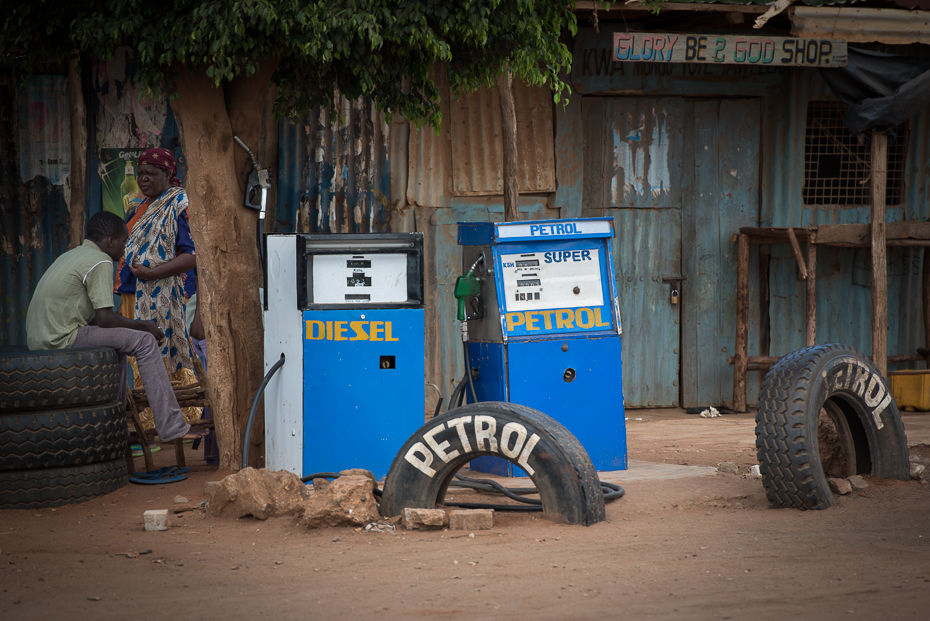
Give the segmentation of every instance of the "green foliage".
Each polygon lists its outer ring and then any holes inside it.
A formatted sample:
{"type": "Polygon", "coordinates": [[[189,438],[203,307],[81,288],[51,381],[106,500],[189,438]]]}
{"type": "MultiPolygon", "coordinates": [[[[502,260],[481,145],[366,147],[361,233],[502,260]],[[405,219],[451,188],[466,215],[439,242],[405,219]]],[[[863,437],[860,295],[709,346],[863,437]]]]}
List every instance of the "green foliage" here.
{"type": "Polygon", "coordinates": [[[558,38],[565,31],[575,34],[574,0],[164,0],[111,0],[59,2],[48,0],[17,1],[10,24],[0,35],[16,35],[9,46],[0,47],[0,59],[45,40],[57,42],[46,50],[59,56],[70,47],[106,59],[121,45],[133,49],[137,82],[154,88],[171,79],[180,65],[205,73],[219,86],[238,77],[251,75],[267,58],[281,59],[274,77],[278,90],[277,112],[293,117],[317,105],[332,105],[337,92],[351,99],[368,95],[385,111],[439,126],[439,91],[433,73],[439,62],[447,65],[449,85],[455,95],[493,84],[505,66],[530,84],[549,85],[558,100],[567,87],[558,74],[570,66],[572,56],[558,38]],[[39,18],[54,9],[56,18],[46,24],[39,18]]]}

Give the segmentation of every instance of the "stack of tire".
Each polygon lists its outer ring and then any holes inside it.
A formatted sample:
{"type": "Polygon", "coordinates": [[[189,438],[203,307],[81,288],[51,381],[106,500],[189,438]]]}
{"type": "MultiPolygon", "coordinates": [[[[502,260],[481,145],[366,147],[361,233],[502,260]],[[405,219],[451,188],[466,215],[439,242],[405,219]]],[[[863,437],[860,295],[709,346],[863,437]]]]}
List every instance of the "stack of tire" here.
{"type": "Polygon", "coordinates": [[[125,408],[118,400],[120,371],[116,352],[108,347],[58,350],[0,352],[0,509],[26,509],[58,506],[86,501],[123,487],[128,481],[125,454],[127,446],[127,429],[125,408]]]}

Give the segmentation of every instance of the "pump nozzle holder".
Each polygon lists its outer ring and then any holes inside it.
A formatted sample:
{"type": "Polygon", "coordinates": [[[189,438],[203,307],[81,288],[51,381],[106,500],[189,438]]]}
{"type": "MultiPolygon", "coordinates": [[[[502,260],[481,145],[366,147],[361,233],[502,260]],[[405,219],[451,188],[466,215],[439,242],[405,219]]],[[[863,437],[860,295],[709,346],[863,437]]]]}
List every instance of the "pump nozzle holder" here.
{"type": "Polygon", "coordinates": [[[467,319],[465,308],[465,300],[469,297],[480,295],[481,291],[481,285],[471,269],[457,279],[454,294],[458,302],[457,316],[458,320],[463,321],[467,319]]]}

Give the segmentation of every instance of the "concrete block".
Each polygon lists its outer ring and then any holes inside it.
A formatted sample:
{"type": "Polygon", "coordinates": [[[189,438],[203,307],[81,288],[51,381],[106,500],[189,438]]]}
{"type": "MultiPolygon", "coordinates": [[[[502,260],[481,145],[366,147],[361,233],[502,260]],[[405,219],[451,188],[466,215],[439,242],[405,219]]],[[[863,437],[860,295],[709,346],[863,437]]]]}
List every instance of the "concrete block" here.
{"type": "Polygon", "coordinates": [[[831,489],[835,494],[844,495],[852,492],[852,486],[848,480],[829,477],[826,479],[831,489]]]}
{"type": "Polygon", "coordinates": [[[450,512],[450,530],[488,530],[493,528],[494,518],[494,513],[492,509],[457,509],[450,512]]]}
{"type": "Polygon", "coordinates": [[[143,513],[144,525],[146,531],[164,531],[169,527],[168,510],[148,510],[143,513]]]}
{"type": "Polygon", "coordinates": [[[847,478],[847,481],[851,484],[853,491],[861,491],[868,487],[868,483],[859,475],[854,475],[847,478]]]}
{"type": "Polygon", "coordinates": [[[402,522],[405,528],[409,530],[424,530],[440,528],[448,524],[448,517],[445,511],[441,509],[405,508],[403,513],[402,522]]]}

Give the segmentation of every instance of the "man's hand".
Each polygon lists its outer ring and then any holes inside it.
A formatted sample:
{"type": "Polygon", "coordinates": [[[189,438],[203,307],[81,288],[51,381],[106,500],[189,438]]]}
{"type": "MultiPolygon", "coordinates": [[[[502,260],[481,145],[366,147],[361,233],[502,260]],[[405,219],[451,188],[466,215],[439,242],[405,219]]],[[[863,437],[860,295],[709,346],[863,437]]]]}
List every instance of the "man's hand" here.
{"type": "Polygon", "coordinates": [[[141,325],[141,329],[150,333],[155,337],[159,345],[164,344],[165,340],[164,334],[154,322],[142,320],[134,320],[141,325]]]}
{"type": "Polygon", "coordinates": [[[165,336],[155,323],[151,321],[127,319],[114,312],[112,308],[95,309],[95,316],[92,323],[103,328],[110,328],[119,327],[144,331],[148,332],[154,336],[160,345],[164,344],[165,340],[165,336]]]}

